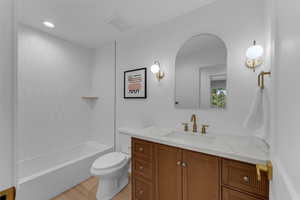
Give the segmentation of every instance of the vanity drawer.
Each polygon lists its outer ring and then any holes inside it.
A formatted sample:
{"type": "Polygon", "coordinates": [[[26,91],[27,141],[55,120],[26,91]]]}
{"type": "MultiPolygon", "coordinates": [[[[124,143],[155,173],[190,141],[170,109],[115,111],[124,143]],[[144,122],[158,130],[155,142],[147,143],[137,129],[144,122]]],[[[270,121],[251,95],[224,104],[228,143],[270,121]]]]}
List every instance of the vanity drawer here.
{"type": "Polygon", "coordinates": [[[139,139],[133,138],[132,141],[133,154],[135,154],[142,158],[151,159],[153,155],[153,143],[145,141],[139,139]]]}
{"type": "Polygon", "coordinates": [[[222,190],[222,200],[266,200],[263,198],[264,199],[254,197],[237,191],[229,189],[225,187],[223,187],[222,190]]]}
{"type": "Polygon", "coordinates": [[[269,182],[266,173],[261,173],[262,177],[261,181],[258,181],[257,178],[256,166],[254,165],[239,162],[225,159],[223,159],[222,162],[222,184],[230,186],[238,189],[258,195],[261,195],[265,197],[268,197],[269,191],[269,182]]]}
{"type": "Polygon", "coordinates": [[[135,178],[133,179],[134,183],[134,187],[135,187],[133,191],[134,199],[135,200],[152,200],[153,196],[153,193],[152,184],[137,178],[135,178]]]}
{"type": "Polygon", "coordinates": [[[153,170],[152,165],[151,163],[144,161],[140,159],[134,158],[133,161],[133,168],[135,175],[139,176],[143,176],[142,177],[147,179],[152,180],[153,173],[152,170],[153,170]]]}

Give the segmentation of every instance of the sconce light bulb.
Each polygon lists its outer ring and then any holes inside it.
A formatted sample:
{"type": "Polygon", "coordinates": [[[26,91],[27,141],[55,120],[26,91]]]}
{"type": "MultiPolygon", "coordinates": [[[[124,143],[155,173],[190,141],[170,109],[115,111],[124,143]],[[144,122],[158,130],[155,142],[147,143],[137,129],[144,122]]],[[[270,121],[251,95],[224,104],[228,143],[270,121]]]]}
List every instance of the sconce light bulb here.
{"type": "Polygon", "coordinates": [[[43,21],[43,25],[48,28],[52,28],[51,29],[55,28],[55,27],[54,23],[53,23],[49,21],[43,21]]]}
{"type": "Polygon", "coordinates": [[[151,67],[151,71],[154,75],[155,74],[159,73],[160,69],[160,68],[159,64],[155,62],[151,67]]]}
{"type": "Polygon", "coordinates": [[[249,59],[257,59],[261,57],[262,57],[262,56],[264,52],[264,50],[262,46],[258,45],[254,45],[252,46],[247,49],[246,56],[249,59]]]}

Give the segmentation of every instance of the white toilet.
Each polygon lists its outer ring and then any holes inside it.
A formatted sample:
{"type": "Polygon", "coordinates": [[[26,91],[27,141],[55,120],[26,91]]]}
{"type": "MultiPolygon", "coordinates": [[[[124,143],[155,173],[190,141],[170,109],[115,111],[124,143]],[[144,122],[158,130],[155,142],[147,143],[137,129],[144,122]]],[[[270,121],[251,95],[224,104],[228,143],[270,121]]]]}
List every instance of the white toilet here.
{"type": "Polygon", "coordinates": [[[93,164],[91,168],[91,172],[93,176],[98,176],[100,180],[96,196],[97,200],[110,200],[125,187],[128,183],[128,173],[130,165],[131,156],[127,154],[119,152],[113,152],[104,155],[98,158],[93,164]]]}

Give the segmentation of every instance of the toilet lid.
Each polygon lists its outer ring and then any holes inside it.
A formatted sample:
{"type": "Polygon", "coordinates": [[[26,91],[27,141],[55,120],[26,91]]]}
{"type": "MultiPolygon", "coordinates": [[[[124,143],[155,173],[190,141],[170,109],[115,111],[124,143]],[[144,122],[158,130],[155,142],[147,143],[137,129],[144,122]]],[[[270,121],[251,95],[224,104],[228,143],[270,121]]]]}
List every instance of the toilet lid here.
{"type": "Polygon", "coordinates": [[[122,153],[118,152],[112,152],[114,153],[109,153],[104,155],[99,158],[94,162],[93,167],[95,169],[106,169],[115,167],[121,164],[126,160],[126,156],[122,153]]]}

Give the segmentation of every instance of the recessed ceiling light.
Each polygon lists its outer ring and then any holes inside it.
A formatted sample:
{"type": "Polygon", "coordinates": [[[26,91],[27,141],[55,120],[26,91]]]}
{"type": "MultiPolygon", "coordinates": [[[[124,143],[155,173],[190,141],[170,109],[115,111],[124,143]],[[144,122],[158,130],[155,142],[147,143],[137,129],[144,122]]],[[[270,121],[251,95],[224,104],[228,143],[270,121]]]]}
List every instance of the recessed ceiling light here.
{"type": "Polygon", "coordinates": [[[55,28],[55,26],[52,22],[46,21],[43,22],[44,26],[45,26],[49,28],[55,28]]]}

